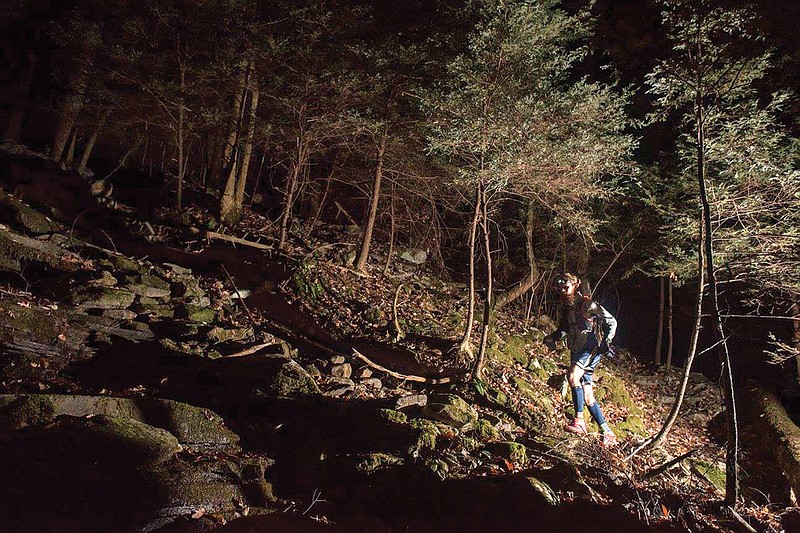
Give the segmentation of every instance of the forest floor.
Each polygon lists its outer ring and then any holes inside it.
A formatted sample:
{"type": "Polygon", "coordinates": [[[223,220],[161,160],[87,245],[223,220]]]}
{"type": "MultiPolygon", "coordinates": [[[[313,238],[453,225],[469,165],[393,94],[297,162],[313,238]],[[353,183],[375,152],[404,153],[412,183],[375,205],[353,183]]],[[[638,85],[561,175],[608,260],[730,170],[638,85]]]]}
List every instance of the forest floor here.
{"type": "MultiPolygon", "coordinates": [[[[359,523],[359,513],[390,513],[366,495],[397,465],[410,465],[430,476],[396,483],[433,499],[432,479],[457,494],[487,490],[484,485],[469,485],[469,491],[451,483],[479,480],[528,479],[538,498],[564,510],[560,517],[580,512],[601,530],[603,512],[617,520],[618,529],[645,530],[737,531],[743,525],[720,510],[724,486],[724,434],[718,385],[700,374],[692,374],[681,415],[662,446],[628,457],[632,450],[660,428],[674,400],[682,370],[654,368],[623,348],[616,359],[604,360],[595,376],[597,395],[620,443],[603,449],[596,426],[588,436],[574,436],[563,429],[573,411],[564,378],[568,357],[564,348],[548,351],[541,340],[554,326],[546,315],[523,320],[524,309],[511,306],[493,316],[485,380],[464,382],[465,371],[452,352],[464,326],[468,298],[464,284],[439,277],[416,251],[376,245],[365,273],[350,268],[359,238],[358,227],[320,224],[312,230],[298,223],[287,251],[275,251],[276,225],[248,208],[236,231],[219,229],[204,209],[161,209],[150,221],[118,206],[107,227],[74,231],[77,236],[97,246],[79,245],[63,229],[33,239],[71,253],[56,267],[37,257],[27,271],[7,268],[0,285],[1,393],[10,396],[57,393],[130,398],[170,398],[213,408],[242,438],[242,447],[212,457],[237,455],[245,479],[243,455],[265,453],[280,473],[267,507],[325,524],[356,524],[374,531],[448,531],[444,517],[414,515],[413,495],[405,516],[359,523]],[[329,404],[283,403],[286,394],[266,394],[253,368],[262,371],[257,355],[276,348],[284,360],[301,366],[298,379],[312,379],[314,396],[329,404]],[[110,279],[109,285],[136,292],[136,301],[83,316],[77,296],[87,286],[110,279]],[[344,484],[345,474],[322,476],[311,455],[358,459],[358,475],[344,484]],[[392,434],[373,438],[362,410],[375,404],[392,425],[392,434]],[[185,315],[213,309],[212,319],[178,319],[175,286],[191,287],[201,296],[179,303],[185,315]],[[18,320],[28,313],[49,317],[47,329],[35,331],[18,320]],[[204,395],[209,375],[223,382],[229,370],[234,377],[228,388],[204,395]],[[269,413],[243,417],[241,409],[266,400],[269,413]],[[106,368],[103,362],[124,349],[131,354],[123,365],[106,368]],[[283,415],[297,429],[281,429],[280,409],[297,410],[283,415]],[[351,501],[355,493],[365,498],[364,508],[351,501]],[[330,445],[301,443],[305,439],[336,442],[330,445]],[[179,369],[163,367],[181,355],[179,369]],[[370,446],[345,441],[381,442],[370,446]],[[658,468],[681,456],[669,469],[658,468]]],[[[785,482],[743,423],[743,490],[739,514],[757,530],[779,532],[797,523],[785,482]]],[[[217,512],[201,507],[182,510],[196,528],[173,531],[205,531],[229,521],[228,532],[247,522],[231,519],[255,513],[238,503],[236,508],[217,512]]],[[[451,513],[472,516],[455,502],[451,513]]],[[[13,224],[0,228],[16,239],[13,224]]],[[[479,505],[465,495],[461,505],[479,505]]]]}

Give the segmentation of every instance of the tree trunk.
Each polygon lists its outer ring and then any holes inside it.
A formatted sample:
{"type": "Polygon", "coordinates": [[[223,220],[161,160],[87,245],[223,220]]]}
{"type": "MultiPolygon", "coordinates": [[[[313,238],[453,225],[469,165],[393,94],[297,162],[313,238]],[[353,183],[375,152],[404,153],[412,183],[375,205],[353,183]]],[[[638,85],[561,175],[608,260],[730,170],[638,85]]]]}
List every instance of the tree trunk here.
{"type": "Polygon", "coordinates": [[[259,99],[259,86],[255,76],[252,76],[251,82],[249,108],[248,129],[243,150],[241,164],[236,184],[235,197],[236,221],[238,222],[241,218],[241,213],[244,203],[244,198],[249,168],[252,156],[257,116],[257,110],[259,99]]]}
{"type": "MultiPolygon", "coordinates": [[[[177,207],[180,211],[182,207],[183,184],[185,172],[184,157],[184,133],[185,111],[186,68],[181,61],[180,68],[180,92],[178,104],[178,120],[176,136],[176,146],[178,154],[177,195],[177,207]]],[[[179,54],[180,52],[180,43],[179,45],[179,54]]]]}
{"type": "Polygon", "coordinates": [[[369,254],[380,197],[380,191],[383,172],[384,156],[386,148],[388,135],[385,129],[382,133],[376,149],[376,161],[372,191],[368,216],[366,222],[363,233],[361,247],[356,262],[355,268],[361,271],[365,270],[369,254]]]}
{"type": "Polygon", "coordinates": [[[25,55],[26,62],[17,86],[17,92],[14,98],[15,101],[3,137],[17,141],[21,141],[23,122],[24,124],[25,114],[30,104],[31,92],[31,86],[39,56],[31,50],[26,50],[25,55]]]}
{"type": "Polygon", "coordinates": [[[305,234],[305,239],[309,238],[314,230],[322,214],[329,192],[333,177],[338,167],[338,158],[334,158],[330,171],[326,179],[325,186],[322,197],[317,206],[311,221],[308,225],[308,228],[305,234]]]}
{"type": "Polygon", "coordinates": [[[75,127],[72,132],[68,146],[63,157],[63,162],[65,167],[70,168],[74,161],[75,152],[77,141],[79,135],[79,131],[77,127],[75,127]]]}
{"type": "Polygon", "coordinates": [[[727,342],[719,310],[718,292],[714,267],[711,227],[711,214],[706,187],[705,164],[705,131],[703,97],[700,91],[701,83],[697,83],[698,91],[696,97],[695,117],[697,150],[697,174],[704,226],[703,244],[706,263],[706,274],[710,299],[714,334],[719,362],[721,366],[727,431],[725,504],[735,510],[738,498],[738,427],[733,376],[727,342]]]}
{"type": "Polygon", "coordinates": [[[82,156],[78,168],[78,172],[82,174],[86,171],[89,160],[94,147],[99,137],[100,132],[110,111],[106,111],[101,119],[97,124],[94,129],[84,148],[82,156]]]}
{"type": "Polygon", "coordinates": [[[249,63],[246,63],[241,69],[234,98],[231,115],[228,127],[228,134],[222,147],[222,155],[219,163],[219,168],[215,170],[216,181],[221,184],[223,176],[230,177],[230,169],[235,163],[237,157],[236,150],[243,120],[244,108],[244,103],[247,92],[247,87],[250,74],[249,63]]]}
{"type": "Polygon", "coordinates": [[[792,346],[794,347],[795,353],[796,373],[797,371],[796,379],[798,384],[800,384],[800,303],[796,302],[792,305],[791,312],[794,318],[793,323],[792,346]]]}
{"type": "Polygon", "coordinates": [[[665,287],[664,276],[659,276],[659,300],[658,323],[657,337],[654,361],[657,366],[662,365],[662,347],[664,323],[664,316],[665,312],[664,308],[665,292],[665,287]]]}
{"type": "Polygon", "coordinates": [[[667,336],[668,338],[667,343],[666,368],[667,371],[672,367],[672,361],[674,342],[673,317],[673,278],[674,274],[670,273],[669,279],[667,281],[668,285],[667,286],[668,295],[667,304],[667,336]]]}
{"type": "Polygon", "coordinates": [[[71,75],[66,94],[61,109],[60,118],[54,136],[51,152],[52,159],[60,163],[64,157],[64,153],[72,131],[83,106],[85,94],[87,88],[91,61],[83,61],[71,75]]]}
{"type": "Polygon", "coordinates": [[[698,286],[695,303],[695,323],[693,328],[688,351],[684,364],[682,377],[679,388],[669,414],[656,437],[635,451],[638,451],[644,447],[656,447],[665,439],[678,416],[683,402],[690,377],[694,358],[697,352],[697,345],[702,323],[703,298],[705,286],[704,275],[705,256],[704,251],[704,222],[701,218],[698,243],[698,286]]]}
{"type": "Polygon", "coordinates": [[[293,205],[300,173],[305,162],[305,151],[301,140],[298,139],[297,156],[287,180],[286,191],[281,219],[281,228],[278,246],[279,251],[285,250],[291,218],[292,206],[293,205]]]}
{"type": "Polygon", "coordinates": [[[259,188],[261,181],[264,166],[266,157],[266,152],[262,147],[261,158],[259,168],[256,175],[256,179],[253,187],[252,196],[251,194],[249,205],[253,205],[254,198],[258,193],[259,188]]]}
{"type": "Polygon", "coordinates": [[[468,275],[469,279],[468,296],[468,307],[464,332],[461,340],[458,346],[458,364],[464,364],[466,355],[472,357],[471,340],[474,319],[475,305],[475,243],[481,210],[481,186],[479,183],[476,187],[473,215],[470,227],[470,234],[468,244],[468,275]]]}
{"type": "Polygon", "coordinates": [[[390,201],[390,207],[389,212],[390,220],[389,247],[383,272],[384,274],[388,273],[394,251],[394,246],[396,231],[395,204],[395,186],[393,181],[392,183],[390,201]]]}
{"type": "Polygon", "coordinates": [[[484,249],[486,256],[486,268],[487,282],[484,304],[481,337],[478,355],[475,364],[472,378],[483,379],[483,371],[486,360],[486,351],[490,330],[490,326],[492,305],[493,283],[493,265],[491,255],[490,237],[489,226],[487,200],[485,187],[481,187],[481,223],[483,238],[484,249]]]}
{"type": "Polygon", "coordinates": [[[494,302],[494,309],[500,309],[523,296],[527,292],[533,288],[537,282],[539,277],[539,273],[536,264],[533,243],[533,230],[535,214],[534,209],[534,204],[532,201],[528,203],[526,222],[526,252],[529,268],[527,276],[507,291],[497,295],[494,302]]]}

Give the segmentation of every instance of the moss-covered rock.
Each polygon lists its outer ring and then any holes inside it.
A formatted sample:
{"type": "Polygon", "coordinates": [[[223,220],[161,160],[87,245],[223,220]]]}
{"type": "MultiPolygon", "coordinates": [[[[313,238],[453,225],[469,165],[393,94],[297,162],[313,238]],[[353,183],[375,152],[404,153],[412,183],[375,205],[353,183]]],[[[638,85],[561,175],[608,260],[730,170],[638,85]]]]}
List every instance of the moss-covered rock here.
{"type": "Polygon", "coordinates": [[[558,373],[558,367],[551,361],[544,358],[532,357],[528,362],[525,368],[530,371],[532,376],[543,381],[558,373]]]}
{"type": "Polygon", "coordinates": [[[494,440],[499,438],[499,432],[490,421],[482,418],[476,422],[473,430],[471,432],[476,438],[482,441],[494,440]]]}
{"type": "Polygon", "coordinates": [[[31,426],[50,424],[56,417],[56,408],[50,396],[46,395],[0,395],[0,432],[11,432],[31,426]]]}
{"type": "Polygon", "coordinates": [[[422,410],[422,416],[428,419],[438,421],[456,428],[460,428],[477,421],[478,415],[476,411],[459,396],[452,394],[444,394],[442,395],[435,395],[430,398],[428,403],[422,410]]]}
{"type": "Polygon", "coordinates": [[[288,363],[281,366],[278,372],[269,386],[269,391],[279,397],[294,397],[312,395],[320,393],[319,388],[313,378],[298,365],[288,363]]]}
{"type": "Polygon", "coordinates": [[[385,453],[371,453],[362,459],[357,463],[356,468],[359,471],[367,474],[371,474],[379,470],[385,469],[394,466],[404,464],[404,459],[385,453]]]}
{"type": "Polygon", "coordinates": [[[40,235],[52,233],[60,230],[61,226],[13,196],[6,194],[0,189],[0,222],[6,223],[23,232],[30,235],[40,235]]]}
{"type": "Polygon", "coordinates": [[[595,393],[597,400],[603,403],[611,403],[617,406],[626,408],[631,413],[637,415],[643,414],[642,409],[634,402],[629,393],[623,380],[604,369],[600,374],[598,381],[600,385],[595,387],[595,393]]]}
{"type": "Polygon", "coordinates": [[[485,445],[486,450],[487,450],[493,454],[508,460],[516,464],[523,465],[527,463],[527,450],[525,446],[519,443],[511,441],[507,441],[503,442],[490,442],[485,445]]]}
{"type": "Polygon", "coordinates": [[[492,405],[505,408],[511,405],[508,397],[503,391],[493,386],[490,382],[478,379],[474,379],[472,383],[477,394],[487,402],[492,405]]]}
{"type": "Polygon", "coordinates": [[[132,292],[121,289],[95,286],[81,290],[73,294],[71,300],[73,304],[85,309],[126,309],[134,302],[135,296],[132,292]]]}
{"type": "Polygon", "coordinates": [[[215,310],[209,307],[188,304],[178,309],[178,316],[189,320],[193,322],[202,323],[211,323],[214,321],[216,314],[215,310]]]}
{"type": "Polygon", "coordinates": [[[530,432],[538,432],[552,414],[554,407],[549,396],[536,390],[533,385],[522,377],[516,376],[513,381],[517,389],[524,400],[521,404],[514,407],[521,426],[530,432]]]}
{"type": "Polygon", "coordinates": [[[518,363],[523,366],[527,365],[530,355],[530,350],[532,346],[532,340],[526,337],[510,335],[502,338],[493,354],[498,361],[508,364],[518,363]]]}
{"type": "Polygon", "coordinates": [[[117,272],[132,274],[145,274],[147,271],[147,267],[130,258],[117,254],[108,254],[107,258],[102,262],[112,267],[117,272]]]}
{"type": "Polygon", "coordinates": [[[408,422],[408,418],[406,414],[400,411],[391,409],[380,409],[379,412],[382,419],[394,424],[404,424],[408,422]]]}
{"type": "Polygon", "coordinates": [[[543,497],[546,502],[553,506],[559,505],[559,498],[550,486],[542,480],[532,476],[526,476],[525,478],[531,488],[537,493],[543,497]]]}
{"type": "Polygon", "coordinates": [[[724,492],[726,485],[726,469],[724,463],[711,463],[698,459],[691,459],[692,470],[715,486],[720,492],[724,492]]]}
{"type": "Polygon", "coordinates": [[[440,434],[438,426],[432,421],[424,419],[415,419],[410,422],[413,429],[416,430],[416,436],[413,443],[408,450],[408,455],[415,458],[420,456],[435,449],[437,438],[440,434]]]}
{"type": "Polygon", "coordinates": [[[613,426],[615,431],[619,436],[632,435],[645,435],[648,433],[643,420],[639,415],[630,415],[621,420],[616,422],[613,426]]]}
{"type": "Polygon", "coordinates": [[[159,318],[173,318],[175,315],[175,309],[171,306],[167,304],[142,304],[141,307],[142,311],[147,314],[159,318]]]}

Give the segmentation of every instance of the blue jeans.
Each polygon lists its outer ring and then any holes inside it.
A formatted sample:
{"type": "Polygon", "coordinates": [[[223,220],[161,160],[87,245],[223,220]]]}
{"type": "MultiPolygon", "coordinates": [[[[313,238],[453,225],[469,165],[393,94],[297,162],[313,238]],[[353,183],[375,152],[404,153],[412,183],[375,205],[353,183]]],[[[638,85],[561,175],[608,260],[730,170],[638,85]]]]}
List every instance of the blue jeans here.
{"type": "Polygon", "coordinates": [[[581,378],[581,384],[586,385],[592,385],[592,376],[595,369],[602,357],[602,354],[588,351],[576,353],[571,355],[571,364],[576,366],[585,371],[581,378]]]}

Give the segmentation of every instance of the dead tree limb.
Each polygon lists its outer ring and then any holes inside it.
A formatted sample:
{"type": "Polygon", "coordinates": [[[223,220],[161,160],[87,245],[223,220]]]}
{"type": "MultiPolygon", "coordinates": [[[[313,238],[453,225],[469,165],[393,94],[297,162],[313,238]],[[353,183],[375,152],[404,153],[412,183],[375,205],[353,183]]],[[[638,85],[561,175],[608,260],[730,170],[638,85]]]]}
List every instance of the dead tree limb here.
{"type": "Polygon", "coordinates": [[[421,383],[438,384],[451,383],[451,378],[447,377],[443,378],[428,378],[420,376],[403,374],[393,371],[374,362],[369,359],[354,348],[353,351],[353,356],[359,359],[365,363],[370,367],[386,374],[392,377],[403,380],[421,383]]]}

